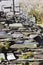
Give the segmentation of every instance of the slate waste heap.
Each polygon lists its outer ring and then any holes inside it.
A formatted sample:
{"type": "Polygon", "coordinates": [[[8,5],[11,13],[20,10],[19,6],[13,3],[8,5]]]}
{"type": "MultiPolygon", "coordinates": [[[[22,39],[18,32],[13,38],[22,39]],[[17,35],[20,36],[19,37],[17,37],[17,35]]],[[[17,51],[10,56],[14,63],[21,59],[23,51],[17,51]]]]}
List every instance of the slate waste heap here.
{"type": "Polygon", "coordinates": [[[15,16],[11,18],[6,18],[6,14],[5,16],[4,12],[0,12],[0,63],[5,64],[4,62],[6,62],[6,65],[10,63],[13,65],[13,64],[17,65],[15,64],[20,65],[27,65],[25,64],[29,65],[33,65],[37,64],[36,60],[37,62],[38,60],[38,65],[41,65],[41,62],[43,65],[42,60],[43,62],[43,28],[39,26],[36,25],[34,21],[34,17],[27,17],[26,19],[26,17],[22,15],[23,16],[15,16]],[[33,63],[31,62],[34,61],[33,63]]]}

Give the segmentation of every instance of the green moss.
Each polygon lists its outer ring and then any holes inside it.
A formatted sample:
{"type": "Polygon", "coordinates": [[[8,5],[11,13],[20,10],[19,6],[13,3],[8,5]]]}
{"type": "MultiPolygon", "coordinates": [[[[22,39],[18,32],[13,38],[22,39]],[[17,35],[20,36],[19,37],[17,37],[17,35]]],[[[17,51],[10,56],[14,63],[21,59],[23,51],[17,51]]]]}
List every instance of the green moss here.
{"type": "Polygon", "coordinates": [[[33,65],[33,63],[31,62],[29,62],[29,65],[33,65]]]}
{"type": "Polygon", "coordinates": [[[32,52],[28,52],[28,53],[21,56],[22,59],[26,59],[33,58],[34,57],[34,53],[32,52]]]}
{"type": "Polygon", "coordinates": [[[22,65],[24,65],[24,63],[19,64],[22,65]]]}
{"type": "Polygon", "coordinates": [[[4,60],[1,56],[0,61],[4,61],[4,60]]]}
{"type": "Polygon", "coordinates": [[[5,49],[6,50],[10,48],[9,42],[0,42],[0,51],[5,49]]]}
{"type": "Polygon", "coordinates": [[[10,45],[9,47],[9,42],[5,42],[4,45],[5,49],[9,49],[10,45]]]}

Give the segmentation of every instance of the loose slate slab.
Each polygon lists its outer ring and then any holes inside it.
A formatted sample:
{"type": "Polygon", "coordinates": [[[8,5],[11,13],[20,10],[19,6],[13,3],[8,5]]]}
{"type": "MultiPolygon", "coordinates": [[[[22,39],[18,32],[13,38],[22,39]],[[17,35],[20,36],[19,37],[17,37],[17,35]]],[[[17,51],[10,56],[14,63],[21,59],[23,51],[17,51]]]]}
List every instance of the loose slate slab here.
{"type": "Polygon", "coordinates": [[[5,60],[5,56],[4,53],[0,53],[0,62],[4,60],[5,60]]]}
{"type": "Polygon", "coordinates": [[[11,37],[12,36],[8,34],[4,31],[0,31],[0,39],[3,38],[11,37]]]}
{"type": "Polygon", "coordinates": [[[22,37],[24,37],[22,36],[24,35],[19,32],[14,32],[12,35],[13,38],[22,37]]]}
{"type": "Polygon", "coordinates": [[[15,60],[16,59],[13,53],[7,53],[7,60],[15,60]]]}
{"type": "Polygon", "coordinates": [[[38,34],[32,34],[28,37],[30,38],[34,38],[38,36],[38,34]]]}
{"type": "Polygon", "coordinates": [[[10,24],[9,27],[22,27],[24,26],[20,23],[12,23],[14,24],[10,24]]]}

